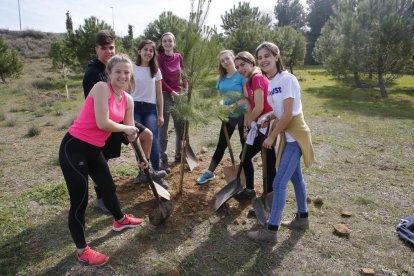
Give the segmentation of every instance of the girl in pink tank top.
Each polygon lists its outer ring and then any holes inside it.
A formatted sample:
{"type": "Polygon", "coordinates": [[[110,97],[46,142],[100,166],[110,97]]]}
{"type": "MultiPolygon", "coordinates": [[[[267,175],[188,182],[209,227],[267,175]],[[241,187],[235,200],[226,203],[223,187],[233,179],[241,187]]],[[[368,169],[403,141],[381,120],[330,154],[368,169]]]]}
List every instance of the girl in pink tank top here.
{"type": "Polygon", "coordinates": [[[102,153],[102,148],[111,132],[123,132],[130,141],[136,137],[137,133],[133,118],[133,101],[131,96],[123,90],[131,85],[132,63],[126,55],[116,55],[108,61],[107,67],[109,82],[97,82],[90,92],[79,115],[70,128],[61,143],[59,154],[59,160],[69,193],[70,199],[69,222],[69,230],[77,248],[76,255],[78,260],[90,265],[103,265],[108,261],[109,257],[92,249],[87,245],[85,235],[85,212],[88,202],[88,180],[90,176],[102,192],[102,198],[105,205],[114,217],[112,228],[115,231],[137,226],[144,220],[124,214],[121,210],[115,193],[116,188],[106,161],[102,153]],[[120,124],[121,120],[125,124],[120,124]]]}

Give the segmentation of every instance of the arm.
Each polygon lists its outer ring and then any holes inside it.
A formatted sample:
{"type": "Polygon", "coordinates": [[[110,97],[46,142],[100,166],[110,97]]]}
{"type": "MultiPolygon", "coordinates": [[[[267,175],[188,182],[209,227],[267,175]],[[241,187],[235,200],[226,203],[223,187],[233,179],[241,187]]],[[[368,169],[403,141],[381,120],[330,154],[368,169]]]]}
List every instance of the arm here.
{"type": "Polygon", "coordinates": [[[250,114],[249,114],[247,119],[248,125],[249,127],[251,123],[256,118],[263,112],[264,106],[264,91],[261,89],[259,88],[255,90],[254,95],[254,101],[255,105],[253,109],[250,114]]]}
{"type": "Polygon", "coordinates": [[[246,87],[246,85],[243,85],[242,87],[243,91],[242,95],[243,95],[241,99],[236,102],[235,105],[240,106],[241,106],[245,105],[247,110],[248,107],[249,109],[249,99],[246,87]]]}
{"type": "Polygon", "coordinates": [[[97,126],[101,129],[110,132],[123,132],[132,138],[136,133],[136,129],[133,123],[133,106],[132,97],[128,95],[128,104],[125,117],[125,124],[120,124],[113,121],[109,119],[109,114],[108,101],[110,96],[110,92],[105,82],[98,82],[92,89],[89,95],[94,98],[94,109],[96,120],[97,126]]]}
{"type": "Polygon", "coordinates": [[[270,149],[274,143],[277,137],[288,125],[292,119],[293,117],[292,113],[293,109],[293,98],[288,98],[283,101],[284,111],[284,113],[276,124],[272,131],[263,143],[263,147],[270,149]]]}
{"type": "Polygon", "coordinates": [[[244,121],[244,130],[243,132],[245,140],[247,137],[248,132],[249,134],[250,125],[248,123],[248,119],[250,112],[251,114],[251,109],[249,104],[247,102],[247,107],[245,112],[244,121]]]}
{"type": "MultiPolygon", "coordinates": [[[[259,127],[267,127],[267,126],[272,120],[276,119],[276,117],[273,111],[270,111],[270,112],[263,114],[258,120],[257,124],[261,126],[259,127]]],[[[279,120],[275,120],[275,122],[277,121],[279,120]]]]}
{"type": "Polygon", "coordinates": [[[179,95],[167,84],[167,83],[164,79],[160,80],[162,81],[162,87],[164,87],[165,92],[167,92],[173,94],[173,96],[179,95]]]}
{"type": "MultiPolygon", "coordinates": [[[[161,91],[163,91],[164,89],[165,92],[177,94],[168,84],[165,80],[164,77],[161,81],[162,86],[161,87],[161,91]]],[[[159,66],[159,70],[160,70],[163,76],[167,75],[162,65],[164,64],[163,58],[161,54],[160,53],[157,57],[157,61],[159,66]]]]}
{"type": "Polygon", "coordinates": [[[158,127],[160,127],[164,124],[163,111],[163,102],[162,87],[161,80],[159,80],[155,82],[156,90],[156,101],[157,105],[158,121],[157,120],[158,127]]]}
{"type": "Polygon", "coordinates": [[[85,72],[85,73],[82,84],[83,86],[84,94],[85,98],[87,97],[94,85],[100,81],[100,79],[98,73],[89,69],[85,72]]]}

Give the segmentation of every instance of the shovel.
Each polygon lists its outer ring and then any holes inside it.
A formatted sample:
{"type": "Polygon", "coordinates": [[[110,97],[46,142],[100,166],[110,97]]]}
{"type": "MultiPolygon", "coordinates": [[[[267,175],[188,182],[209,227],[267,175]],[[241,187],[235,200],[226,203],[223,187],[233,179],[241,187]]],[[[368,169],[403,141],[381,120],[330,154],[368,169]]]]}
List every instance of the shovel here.
{"type": "MultiPolygon", "coordinates": [[[[168,219],[172,212],[174,208],[175,202],[174,200],[168,201],[162,201],[162,200],[158,191],[161,191],[163,194],[165,199],[170,200],[170,195],[168,191],[158,184],[155,183],[152,179],[152,177],[149,171],[149,166],[143,170],[149,180],[150,187],[154,195],[158,205],[149,215],[149,220],[151,224],[157,226],[162,224],[168,219]],[[168,193],[168,198],[167,196],[168,193]]],[[[135,151],[137,160],[139,165],[141,160],[144,160],[142,155],[141,148],[136,139],[131,143],[135,151]]]]}
{"type": "MultiPolygon", "coordinates": [[[[236,178],[237,172],[239,165],[236,165],[235,162],[233,151],[231,145],[230,139],[226,125],[226,119],[219,119],[222,121],[222,125],[224,133],[231,160],[232,164],[233,165],[224,167],[223,168],[224,177],[227,183],[229,183],[234,179],[236,178]]],[[[242,184],[245,185],[245,177],[243,172],[242,171],[240,178],[242,184]]]]}
{"type": "Polygon", "coordinates": [[[269,209],[269,205],[266,199],[267,193],[267,161],[266,163],[267,158],[267,154],[266,150],[262,147],[261,151],[262,159],[262,166],[263,172],[262,170],[263,178],[263,191],[261,197],[256,197],[252,199],[252,205],[257,219],[261,225],[265,225],[267,221],[267,212],[269,209]]]}
{"type": "MultiPolygon", "coordinates": [[[[269,197],[269,195],[267,195],[267,186],[268,182],[267,175],[267,150],[263,147],[261,148],[262,164],[263,186],[263,191],[261,197],[256,197],[252,199],[252,205],[255,212],[256,217],[260,224],[264,226],[266,224],[268,215],[268,211],[270,210],[271,206],[273,193],[271,193],[269,197]]],[[[265,137],[267,137],[268,133],[270,129],[269,125],[266,131],[265,137]]]]}
{"type": "MultiPolygon", "coordinates": [[[[150,181],[153,185],[158,195],[167,200],[170,200],[171,196],[169,192],[163,187],[159,184],[152,180],[152,177],[148,177],[147,173],[147,171],[150,176],[149,168],[148,168],[144,170],[144,172],[147,176],[150,181]]],[[[141,161],[139,160],[144,160],[142,156],[141,149],[141,147],[136,139],[134,141],[130,143],[132,144],[138,164],[139,165],[141,161]]]]}
{"type": "Polygon", "coordinates": [[[186,143],[185,148],[185,153],[186,151],[185,157],[186,161],[189,166],[190,171],[191,171],[196,167],[198,166],[197,158],[194,153],[194,152],[189,143],[186,143]]]}
{"type": "MultiPolygon", "coordinates": [[[[196,167],[198,166],[198,160],[191,147],[189,143],[188,134],[188,122],[184,122],[184,130],[182,140],[182,149],[184,149],[185,153],[185,159],[189,167],[190,171],[191,171],[196,167]]],[[[179,94],[175,97],[181,98],[187,96],[189,96],[189,84],[190,83],[186,82],[184,93],[179,94]]]]}
{"type": "Polygon", "coordinates": [[[241,161],[238,168],[237,173],[236,179],[234,179],[230,182],[218,192],[216,194],[215,209],[216,211],[228,200],[236,194],[242,191],[243,187],[240,177],[242,169],[242,166],[245,158],[247,145],[246,142],[243,147],[242,152],[241,161]]]}
{"type": "MultiPolygon", "coordinates": [[[[197,158],[194,153],[189,143],[188,132],[188,122],[187,120],[184,124],[184,128],[182,140],[181,158],[183,158],[184,157],[188,165],[191,172],[195,167],[199,166],[198,165],[197,158]],[[183,155],[184,151],[186,153],[183,157],[183,155]]],[[[181,160],[180,163],[183,163],[183,160],[181,160]]]]}
{"type": "Polygon", "coordinates": [[[228,177],[230,179],[234,179],[236,175],[237,170],[236,167],[233,152],[231,145],[231,144],[225,119],[221,119],[222,123],[222,127],[224,132],[224,134],[229,152],[232,164],[232,166],[230,167],[225,167],[224,166],[223,171],[227,182],[228,177]]]}

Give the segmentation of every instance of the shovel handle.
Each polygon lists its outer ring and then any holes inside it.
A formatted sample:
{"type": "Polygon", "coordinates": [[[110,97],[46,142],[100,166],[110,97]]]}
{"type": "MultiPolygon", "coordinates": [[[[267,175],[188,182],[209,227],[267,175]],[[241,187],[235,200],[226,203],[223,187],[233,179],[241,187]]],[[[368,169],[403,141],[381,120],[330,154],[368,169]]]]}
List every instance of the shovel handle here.
{"type": "Polygon", "coordinates": [[[222,120],[222,125],[224,134],[229,152],[233,168],[234,170],[235,168],[235,162],[233,152],[231,145],[230,138],[228,132],[228,130],[226,124],[224,120],[222,120]]]}
{"type": "Polygon", "coordinates": [[[243,145],[241,158],[238,170],[237,172],[237,176],[236,177],[238,185],[241,186],[241,184],[240,177],[241,173],[245,158],[247,149],[247,143],[246,143],[243,145]]]}
{"type": "MultiPolygon", "coordinates": [[[[265,149],[262,145],[261,149],[262,161],[262,165],[263,183],[263,188],[262,201],[265,209],[267,209],[267,204],[266,200],[268,179],[267,178],[267,149],[265,149]]],[[[264,138],[265,140],[268,135],[270,130],[270,125],[268,125],[264,138]]]]}
{"type": "MultiPolygon", "coordinates": [[[[157,200],[160,200],[160,197],[153,182],[152,177],[149,171],[149,166],[147,166],[144,170],[144,172],[149,180],[150,187],[154,195],[157,200]]],[[[137,155],[135,155],[138,162],[139,163],[144,160],[141,150],[141,147],[138,142],[136,138],[135,140],[131,142],[132,145],[136,154],[137,155]]]]}

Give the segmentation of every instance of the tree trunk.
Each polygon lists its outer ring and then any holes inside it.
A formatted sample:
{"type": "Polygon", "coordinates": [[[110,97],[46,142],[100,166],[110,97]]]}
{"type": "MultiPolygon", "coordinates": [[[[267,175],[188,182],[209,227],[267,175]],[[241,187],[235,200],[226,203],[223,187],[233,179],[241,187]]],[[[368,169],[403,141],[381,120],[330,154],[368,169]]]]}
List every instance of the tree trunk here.
{"type": "Polygon", "coordinates": [[[65,87],[66,93],[66,97],[69,101],[69,94],[67,82],[65,79],[65,87]]]}
{"type": "Polygon", "coordinates": [[[66,64],[63,64],[62,71],[65,84],[66,97],[69,101],[69,94],[68,87],[67,82],[68,84],[67,77],[67,69],[65,65],[66,64]]]}
{"type": "Polygon", "coordinates": [[[383,76],[383,72],[382,71],[378,71],[378,80],[381,96],[383,98],[388,98],[388,93],[385,86],[385,81],[383,76]]]}
{"type": "Polygon", "coordinates": [[[189,125],[187,119],[184,124],[184,127],[183,136],[181,141],[182,145],[181,151],[180,170],[179,189],[177,194],[180,195],[182,194],[183,188],[184,170],[185,158],[187,145],[188,139],[187,141],[189,125]]]}
{"type": "Polygon", "coordinates": [[[354,72],[354,82],[356,86],[357,87],[361,87],[361,83],[360,78],[358,72],[354,72]]]}
{"type": "Polygon", "coordinates": [[[292,74],[294,74],[293,69],[293,65],[291,62],[289,65],[291,75],[292,74]]]}

